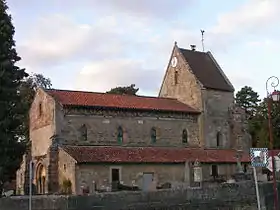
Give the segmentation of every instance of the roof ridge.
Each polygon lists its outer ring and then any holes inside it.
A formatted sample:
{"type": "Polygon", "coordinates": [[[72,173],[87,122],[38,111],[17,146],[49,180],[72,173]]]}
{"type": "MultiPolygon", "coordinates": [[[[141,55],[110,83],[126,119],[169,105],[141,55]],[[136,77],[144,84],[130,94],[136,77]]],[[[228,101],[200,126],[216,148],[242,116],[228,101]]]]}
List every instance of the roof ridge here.
{"type": "Polygon", "coordinates": [[[163,99],[174,100],[180,102],[178,99],[169,97],[163,97],[153,96],[137,95],[121,94],[114,94],[103,92],[86,91],[78,90],[74,90],[58,89],[45,89],[46,92],[51,91],[55,91],[68,92],[85,93],[89,93],[103,95],[107,95],[107,94],[118,96],[134,97],[143,98],[159,99],[163,99]]]}
{"type": "Polygon", "coordinates": [[[192,50],[183,48],[179,48],[179,50],[183,50],[192,52],[197,53],[207,54],[208,52],[209,51],[205,52],[196,50],[192,50]]]}

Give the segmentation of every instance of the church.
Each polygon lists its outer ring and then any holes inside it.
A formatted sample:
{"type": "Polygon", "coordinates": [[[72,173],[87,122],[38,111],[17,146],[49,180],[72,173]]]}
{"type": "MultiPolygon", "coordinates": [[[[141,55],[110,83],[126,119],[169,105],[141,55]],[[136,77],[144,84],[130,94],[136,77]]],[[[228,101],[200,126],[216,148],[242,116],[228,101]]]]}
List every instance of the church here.
{"type": "Polygon", "coordinates": [[[158,189],[167,184],[181,183],[187,186],[194,186],[218,179],[229,179],[241,167],[244,172],[248,171],[250,159],[248,150],[251,146],[251,141],[246,122],[244,111],[234,104],[234,87],[210,52],[200,52],[192,45],[191,49],[180,48],[175,41],[159,92],[158,97],[119,95],[71,90],[43,89],[38,89],[30,109],[30,136],[31,146],[24,156],[21,166],[17,172],[17,194],[25,194],[29,180],[29,162],[33,161],[33,172],[32,180],[38,194],[45,194],[65,192],[65,187],[70,194],[81,194],[86,192],[115,190],[117,186],[136,187],[142,190],[158,189]],[[196,168],[200,169],[200,173],[195,173],[196,168]]]}

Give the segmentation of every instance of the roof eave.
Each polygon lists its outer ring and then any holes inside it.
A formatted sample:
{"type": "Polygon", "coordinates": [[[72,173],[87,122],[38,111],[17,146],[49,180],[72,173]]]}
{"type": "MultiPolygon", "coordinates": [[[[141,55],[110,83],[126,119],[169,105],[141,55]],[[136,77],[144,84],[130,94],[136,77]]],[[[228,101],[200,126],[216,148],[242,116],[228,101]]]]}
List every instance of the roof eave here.
{"type": "Polygon", "coordinates": [[[234,93],[234,89],[230,90],[228,90],[220,88],[215,88],[204,86],[203,85],[204,89],[209,90],[219,91],[226,92],[234,93]]]}
{"type": "Polygon", "coordinates": [[[62,104],[64,108],[81,108],[96,109],[111,110],[115,110],[132,111],[143,111],[141,112],[147,111],[151,111],[164,113],[169,112],[178,113],[195,114],[200,114],[201,112],[194,110],[188,110],[190,111],[184,110],[175,110],[169,109],[171,110],[165,109],[166,110],[156,109],[146,109],[134,108],[136,109],[130,108],[125,108],[115,107],[97,106],[80,105],[70,104],[62,104]]]}
{"type": "MultiPolygon", "coordinates": [[[[158,164],[182,164],[186,162],[187,161],[182,160],[176,161],[169,160],[171,161],[125,161],[127,160],[119,161],[86,161],[82,160],[84,161],[77,161],[77,164],[109,164],[114,163],[131,164],[143,164],[147,163],[158,164]]],[[[214,163],[227,164],[236,164],[236,161],[232,160],[228,161],[222,160],[206,160],[204,161],[200,161],[201,163],[208,164],[214,163]]],[[[248,160],[243,160],[240,162],[244,163],[248,163],[252,161],[248,160]]],[[[194,161],[196,160],[191,160],[194,161]]]]}

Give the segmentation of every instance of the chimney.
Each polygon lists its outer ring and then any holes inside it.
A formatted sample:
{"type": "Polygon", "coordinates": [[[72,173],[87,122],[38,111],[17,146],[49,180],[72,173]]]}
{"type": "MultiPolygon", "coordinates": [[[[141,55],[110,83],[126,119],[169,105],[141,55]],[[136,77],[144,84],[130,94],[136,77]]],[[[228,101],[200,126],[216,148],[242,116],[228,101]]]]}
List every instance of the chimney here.
{"type": "Polygon", "coordinates": [[[196,45],[190,45],[192,51],[195,51],[196,49],[196,45]]]}

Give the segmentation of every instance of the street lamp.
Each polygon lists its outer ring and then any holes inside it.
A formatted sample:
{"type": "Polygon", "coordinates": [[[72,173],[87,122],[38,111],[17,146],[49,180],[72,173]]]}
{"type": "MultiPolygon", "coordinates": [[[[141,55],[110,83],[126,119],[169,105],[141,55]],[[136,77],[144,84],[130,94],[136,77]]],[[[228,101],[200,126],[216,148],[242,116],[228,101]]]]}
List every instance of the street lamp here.
{"type": "Polygon", "coordinates": [[[271,95],[272,100],[275,102],[279,102],[280,100],[280,91],[274,91],[271,95]]]}
{"type": "Polygon", "coordinates": [[[267,98],[268,114],[268,118],[269,134],[270,144],[272,163],[273,184],[274,196],[274,204],[275,210],[279,210],[278,206],[278,197],[277,188],[276,177],[275,162],[273,146],[273,135],[271,117],[271,110],[272,102],[279,102],[280,100],[280,92],[275,90],[275,89],[279,84],[279,80],[277,77],[273,76],[272,75],[266,82],[267,98]],[[274,90],[274,91],[271,95],[269,92],[268,87],[269,81],[273,81],[270,84],[270,85],[274,90]]]}

